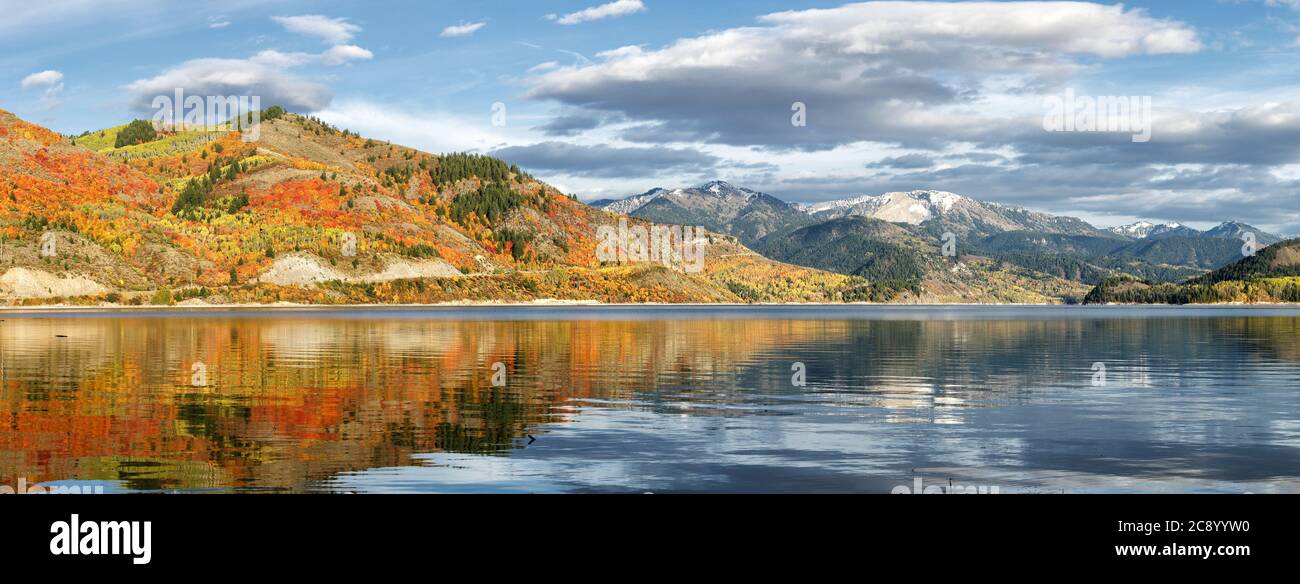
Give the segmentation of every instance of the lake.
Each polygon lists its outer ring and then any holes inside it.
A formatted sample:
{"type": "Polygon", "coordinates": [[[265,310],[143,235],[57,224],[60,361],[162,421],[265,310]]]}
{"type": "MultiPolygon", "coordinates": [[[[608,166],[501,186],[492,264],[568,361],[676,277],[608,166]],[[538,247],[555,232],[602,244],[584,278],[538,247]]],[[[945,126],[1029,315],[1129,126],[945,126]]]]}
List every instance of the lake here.
{"type": "Polygon", "coordinates": [[[0,313],[0,484],[92,485],[105,491],[434,493],[441,492],[829,492],[884,493],[923,490],[1017,493],[1171,492],[1300,492],[1300,311],[1279,308],[979,307],[606,307],[466,308],[176,312],[0,313]]]}

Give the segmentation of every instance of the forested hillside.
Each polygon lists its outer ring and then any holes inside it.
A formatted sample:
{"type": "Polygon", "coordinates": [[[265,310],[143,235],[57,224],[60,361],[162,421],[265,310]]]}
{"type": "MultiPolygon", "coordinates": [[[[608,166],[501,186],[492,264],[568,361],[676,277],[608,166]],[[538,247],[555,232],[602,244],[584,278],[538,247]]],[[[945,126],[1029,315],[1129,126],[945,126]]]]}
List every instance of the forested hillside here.
{"type": "Polygon", "coordinates": [[[1300,238],[1271,245],[1259,251],[1254,255],[1180,284],[1158,283],[1127,277],[1108,279],[1091,291],[1085,300],[1089,303],[1141,303],[1164,304],[1221,303],[1300,303],[1300,238]]]}
{"type": "Polygon", "coordinates": [[[858,278],[780,264],[757,255],[729,236],[713,234],[702,272],[656,264],[602,265],[595,256],[598,225],[617,223],[616,215],[588,207],[506,162],[474,154],[435,155],[365,137],[273,107],[264,112],[253,142],[231,127],[163,131],[135,123],[65,137],[0,111],[0,299],[8,303],[133,304],[451,302],[526,302],[541,299],[613,302],[830,302],[859,297],[870,283],[858,278]]]}

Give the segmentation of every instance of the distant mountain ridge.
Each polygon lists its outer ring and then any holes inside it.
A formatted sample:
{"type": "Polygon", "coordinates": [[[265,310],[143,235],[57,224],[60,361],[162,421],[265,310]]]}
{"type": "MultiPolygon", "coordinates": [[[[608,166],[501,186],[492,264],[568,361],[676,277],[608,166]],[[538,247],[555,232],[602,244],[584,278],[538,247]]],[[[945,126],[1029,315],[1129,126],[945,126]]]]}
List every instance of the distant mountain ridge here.
{"type": "Polygon", "coordinates": [[[749,189],[738,187],[724,181],[713,181],[696,187],[671,189],[658,188],[624,199],[592,202],[592,205],[607,211],[625,214],[657,223],[685,224],[702,226],[707,229],[735,236],[748,246],[773,233],[786,231],[812,223],[813,219],[793,206],[770,195],[749,189]]]}
{"type": "MultiPolygon", "coordinates": [[[[609,211],[653,220],[647,207],[666,199],[679,208],[708,207],[695,202],[700,199],[724,202],[723,209],[713,208],[730,217],[742,215],[745,207],[761,200],[766,206],[780,209],[786,220],[801,226],[843,217],[858,216],[917,226],[935,221],[959,235],[973,234],[984,237],[1001,233],[1022,231],[1052,234],[1078,235],[1135,240],[1184,237],[1240,240],[1246,232],[1254,233],[1261,248],[1285,239],[1239,221],[1227,221],[1209,230],[1201,231],[1176,222],[1156,223],[1144,220],[1122,226],[1100,229],[1078,218],[1054,215],[1002,204],[982,201],[946,191],[919,190],[858,196],[809,204],[785,202],[767,194],[715,180],[694,188],[655,188],[645,193],[624,198],[593,201],[590,205],[609,211]],[[809,220],[794,219],[789,210],[808,216],[809,220]]],[[[664,215],[659,209],[654,215],[664,215]]]]}
{"type": "Polygon", "coordinates": [[[1132,224],[1109,228],[1109,231],[1119,235],[1136,239],[1143,239],[1154,235],[1158,235],[1164,233],[1183,227],[1180,223],[1157,224],[1147,221],[1139,221],[1132,224]]]}
{"type": "Polygon", "coordinates": [[[1247,224],[1236,221],[1227,221],[1209,230],[1201,231],[1178,223],[1156,224],[1146,221],[1140,221],[1132,224],[1111,228],[1110,232],[1137,240],[1158,238],[1191,237],[1203,237],[1221,239],[1230,239],[1242,241],[1247,232],[1255,234],[1257,243],[1262,247],[1283,241],[1283,237],[1269,233],[1247,224]]]}
{"type": "Polygon", "coordinates": [[[656,189],[624,199],[597,201],[594,206],[659,223],[694,224],[735,236],[748,246],[776,260],[864,277],[904,289],[917,289],[920,282],[943,280],[944,263],[932,261],[941,239],[954,234],[962,257],[983,257],[1000,265],[1093,285],[1115,275],[1167,282],[1182,281],[1241,258],[1245,232],[1254,233],[1260,249],[1281,239],[1244,223],[1230,221],[1204,232],[1179,224],[1144,221],[1104,230],[1080,219],[979,200],[951,192],[936,190],[919,190],[859,196],[811,204],[787,203],[769,195],[716,180],[694,188],[656,189]]]}

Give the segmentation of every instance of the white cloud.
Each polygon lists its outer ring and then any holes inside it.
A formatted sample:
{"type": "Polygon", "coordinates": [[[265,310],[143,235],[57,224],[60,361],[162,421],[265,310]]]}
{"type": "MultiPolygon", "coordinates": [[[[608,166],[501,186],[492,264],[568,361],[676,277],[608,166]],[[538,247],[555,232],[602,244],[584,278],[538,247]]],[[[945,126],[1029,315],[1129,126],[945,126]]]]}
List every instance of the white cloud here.
{"type": "Polygon", "coordinates": [[[1121,4],[1110,6],[1087,2],[868,2],[831,9],[780,12],[762,17],[762,21],[778,26],[787,38],[811,41],[822,35],[833,45],[827,49],[853,54],[875,54],[883,51],[926,50],[947,42],[960,42],[1116,58],[1140,54],[1188,53],[1200,50],[1201,43],[1195,30],[1183,23],[1152,18],[1140,9],[1127,9],[1121,4]]]}
{"type": "Polygon", "coordinates": [[[187,61],[152,78],[137,80],[127,86],[132,107],[141,111],[150,111],[154,96],[172,96],[179,87],[188,95],[209,96],[259,96],[263,106],[280,105],[295,111],[315,111],[328,106],[333,97],[329,87],[291,75],[287,69],[303,62],[301,54],[289,54],[267,51],[248,59],[228,59],[210,58],[187,61]]]}
{"type": "Polygon", "coordinates": [[[325,41],[336,45],[346,43],[362,30],[360,26],[350,23],[344,18],[333,18],[321,15],[302,15],[298,16],[276,16],[271,18],[288,31],[320,38],[325,41]]]}
{"type": "Polygon", "coordinates": [[[445,37],[456,37],[469,36],[485,26],[487,22],[478,22],[474,23],[465,23],[449,26],[443,29],[440,36],[445,37]]]}
{"type": "Polygon", "coordinates": [[[61,105],[59,97],[64,87],[63,81],[64,76],[61,72],[54,70],[47,70],[29,75],[21,81],[21,87],[25,90],[36,88],[46,88],[40,101],[46,109],[52,109],[61,105]]]}
{"type": "MultiPolygon", "coordinates": [[[[374,53],[364,48],[348,43],[362,28],[343,19],[318,15],[275,16],[271,19],[288,31],[318,38],[333,45],[320,53],[264,50],[248,58],[205,58],[186,61],[153,77],[136,80],[127,86],[131,106],[137,110],[148,111],[155,96],[171,96],[180,88],[188,95],[205,96],[259,96],[264,106],[279,105],[295,111],[315,111],[327,107],[334,98],[330,89],[323,84],[305,79],[292,73],[293,69],[311,65],[339,66],[353,61],[374,59],[374,53]]],[[[209,18],[209,23],[222,27],[229,23],[225,16],[209,18]]]]}
{"type": "Polygon", "coordinates": [[[555,21],[560,24],[569,25],[598,20],[623,16],[646,10],[642,0],[616,0],[609,3],[588,8],[562,16],[548,14],[547,18],[555,21]]]}
{"type": "Polygon", "coordinates": [[[1199,51],[1201,43],[1195,30],[1184,23],[1153,18],[1142,10],[1080,2],[867,2],[835,8],[782,12],[760,17],[764,25],[729,29],[678,41],[657,50],[628,46],[599,53],[600,61],[546,70],[533,75],[528,96],[658,124],[640,129],[636,142],[696,140],[737,145],[813,148],[822,149],[858,141],[938,143],[994,135],[1011,121],[988,115],[985,101],[1002,94],[1029,98],[1054,89],[1091,63],[1087,59],[1199,51]],[[810,123],[792,131],[789,107],[795,102],[806,103],[810,123]]]}
{"type": "Polygon", "coordinates": [[[44,87],[49,88],[61,86],[64,77],[61,72],[53,70],[47,70],[40,72],[31,74],[24,78],[21,83],[21,87],[25,90],[37,87],[44,87]]]}
{"type": "Polygon", "coordinates": [[[332,47],[321,55],[322,62],[327,65],[339,65],[354,60],[369,60],[373,58],[373,53],[366,49],[353,45],[340,45],[332,47]]]}
{"type": "Polygon", "coordinates": [[[220,29],[225,28],[231,25],[231,23],[229,19],[223,16],[214,16],[208,18],[208,29],[220,29]]]}
{"type": "Polygon", "coordinates": [[[263,50],[249,59],[256,63],[279,69],[288,69],[302,66],[317,60],[320,56],[309,53],[301,52],[294,52],[288,53],[275,50],[263,50]]]}
{"type": "Polygon", "coordinates": [[[283,52],[276,50],[263,50],[249,59],[259,64],[281,69],[289,69],[317,63],[332,66],[340,65],[355,60],[371,60],[374,56],[371,51],[355,45],[337,45],[319,54],[300,52],[283,52]]]}
{"type": "Polygon", "coordinates": [[[367,101],[352,100],[334,105],[317,113],[317,117],[337,127],[351,129],[365,136],[388,140],[433,153],[468,151],[486,152],[503,144],[520,142],[524,135],[518,131],[491,126],[489,113],[485,111],[481,120],[477,121],[439,111],[416,112],[367,101]]]}

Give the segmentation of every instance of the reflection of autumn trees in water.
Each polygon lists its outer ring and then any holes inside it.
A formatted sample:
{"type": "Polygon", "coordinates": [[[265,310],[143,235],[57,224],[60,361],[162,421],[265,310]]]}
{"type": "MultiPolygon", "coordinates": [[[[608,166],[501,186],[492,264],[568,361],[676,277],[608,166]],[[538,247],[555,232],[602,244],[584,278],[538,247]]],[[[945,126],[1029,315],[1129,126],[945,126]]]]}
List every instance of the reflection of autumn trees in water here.
{"type": "Polygon", "coordinates": [[[777,396],[813,390],[838,406],[879,408],[891,412],[884,421],[961,423],[960,409],[1017,399],[1036,388],[1071,384],[1061,372],[1076,370],[1085,384],[1101,338],[1113,355],[1172,354],[1190,362],[1247,344],[1268,346],[1279,360],[1298,361],[1297,319],[1063,320],[977,321],[861,321],[691,320],[667,321],[466,321],[267,317],[239,319],[177,316],[165,318],[8,318],[0,324],[0,484],[68,479],[121,480],[131,489],[304,489],[341,472],[414,464],[413,454],[442,451],[506,456],[545,424],[566,421],[579,409],[616,399],[618,406],[655,409],[689,400],[691,415],[763,415],[710,407],[741,403],[765,407],[777,396]],[[810,389],[790,386],[790,362],[808,361],[810,389]],[[491,386],[491,364],[503,362],[509,371],[506,387],[491,386]],[[207,367],[207,386],[194,387],[191,367],[199,361],[207,367]],[[1188,338],[1223,339],[1222,343],[1187,344],[1188,338]]]}
{"type": "Polygon", "coordinates": [[[413,463],[411,454],[443,451],[501,455],[522,444],[530,428],[564,420],[573,410],[563,405],[573,398],[623,399],[654,385],[658,373],[679,370],[703,374],[732,367],[749,353],[794,331],[758,321],[721,322],[489,321],[171,318],[9,319],[0,326],[0,481],[27,480],[124,480],[131,489],[156,489],[217,487],[299,489],[339,472],[413,463]],[[492,387],[490,366],[499,361],[510,371],[506,387],[492,387]],[[192,366],[198,361],[206,367],[207,386],[192,386],[192,366]]]}

